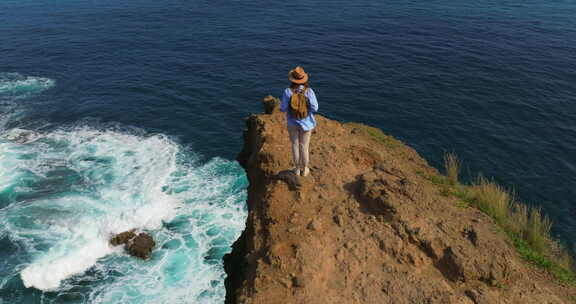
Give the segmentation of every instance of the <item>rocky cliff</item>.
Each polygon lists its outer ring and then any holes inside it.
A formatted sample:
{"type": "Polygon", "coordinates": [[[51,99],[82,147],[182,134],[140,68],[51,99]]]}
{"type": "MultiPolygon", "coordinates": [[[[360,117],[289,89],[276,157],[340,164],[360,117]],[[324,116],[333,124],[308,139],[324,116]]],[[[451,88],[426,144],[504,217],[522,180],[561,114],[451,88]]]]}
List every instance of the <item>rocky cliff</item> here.
{"type": "Polygon", "coordinates": [[[411,148],[375,129],[357,124],[345,124],[317,115],[318,126],[313,133],[311,143],[311,177],[297,177],[287,171],[291,166],[291,157],[285,117],[268,99],[267,113],[248,117],[244,148],[237,158],[249,177],[248,202],[249,213],[246,229],[234,245],[232,253],[225,257],[227,298],[226,303],[283,304],[319,303],[572,303],[575,294],[573,287],[556,284],[547,274],[525,264],[518,256],[507,237],[488,216],[461,203],[457,198],[444,195],[427,177],[439,174],[411,148]]]}

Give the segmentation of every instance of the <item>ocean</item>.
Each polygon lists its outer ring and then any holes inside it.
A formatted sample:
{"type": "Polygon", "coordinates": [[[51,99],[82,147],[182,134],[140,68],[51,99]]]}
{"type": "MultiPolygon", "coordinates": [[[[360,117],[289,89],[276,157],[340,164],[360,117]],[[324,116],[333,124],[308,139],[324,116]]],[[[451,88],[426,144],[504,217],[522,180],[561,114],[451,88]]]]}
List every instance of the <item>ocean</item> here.
{"type": "Polygon", "coordinates": [[[469,180],[481,173],[516,191],[517,199],[542,209],[554,222],[553,235],[574,251],[576,244],[576,30],[576,1],[519,0],[462,2],[453,0],[409,1],[261,1],[143,0],[139,1],[83,0],[2,0],[0,8],[0,303],[223,303],[225,275],[221,259],[245,226],[247,178],[234,158],[241,148],[245,116],[262,111],[260,100],[267,95],[279,96],[288,83],[287,71],[297,65],[305,67],[320,104],[320,114],[337,120],[360,122],[375,126],[413,147],[434,166],[441,169],[443,154],[453,152],[464,162],[463,178],[469,180]],[[136,260],[107,245],[108,236],[135,227],[151,234],[159,244],[149,261],[136,260]]]}

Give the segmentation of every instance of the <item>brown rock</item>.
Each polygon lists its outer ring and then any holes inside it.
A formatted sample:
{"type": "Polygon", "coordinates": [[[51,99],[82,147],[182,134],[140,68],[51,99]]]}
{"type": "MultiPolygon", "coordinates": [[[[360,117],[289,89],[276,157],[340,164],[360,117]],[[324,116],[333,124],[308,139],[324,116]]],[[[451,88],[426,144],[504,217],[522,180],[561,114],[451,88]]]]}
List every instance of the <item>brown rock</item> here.
{"type": "Polygon", "coordinates": [[[335,223],[339,226],[343,226],[344,224],[344,220],[342,216],[340,215],[336,215],[332,217],[334,218],[333,219],[334,223],[335,223]]]}
{"type": "Polygon", "coordinates": [[[110,243],[112,246],[116,246],[124,244],[127,244],[132,238],[136,237],[135,228],[131,230],[120,233],[116,235],[110,239],[110,243]]]}
{"type": "Polygon", "coordinates": [[[266,114],[271,114],[278,108],[280,104],[280,100],[279,99],[269,95],[270,96],[266,96],[262,101],[265,111],[266,114]]]}
{"type": "Polygon", "coordinates": [[[523,304],[570,303],[570,297],[576,298],[575,287],[557,285],[548,274],[536,271],[521,260],[509,241],[490,218],[474,208],[460,208],[458,198],[442,195],[439,187],[423,177],[438,174],[437,170],[431,167],[411,148],[378,130],[358,124],[344,124],[316,115],[318,126],[312,134],[310,159],[314,174],[305,178],[298,178],[287,171],[292,165],[285,116],[276,110],[274,98],[266,98],[270,104],[265,115],[252,115],[247,120],[243,148],[237,159],[245,169],[249,180],[247,204],[249,211],[245,230],[233,246],[232,252],[225,257],[227,304],[323,303],[381,303],[408,304],[431,303],[519,303],[523,304]]]}
{"type": "Polygon", "coordinates": [[[131,255],[137,257],[144,259],[148,259],[150,256],[152,250],[155,246],[155,242],[151,236],[145,233],[140,233],[137,235],[134,228],[133,230],[126,231],[116,235],[110,239],[110,244],[113,246],[124,245],[125,250],[131,255]]]}
{"type": "Polygon", "coordinates": [[[308,225],[307,224],[307,229],[314,231],[318,231],[321,227],[321,221],[317,219],[310,221],[308,225]]]}
{"type": "Polygon", "coordinates": [[[146,260],[150,257],[152,250],[155,246],[155,243],[151,236],[145,233],[140,233],[126,245],[126,249],[129,254],[133,256],[141,258],[146,260]]]}

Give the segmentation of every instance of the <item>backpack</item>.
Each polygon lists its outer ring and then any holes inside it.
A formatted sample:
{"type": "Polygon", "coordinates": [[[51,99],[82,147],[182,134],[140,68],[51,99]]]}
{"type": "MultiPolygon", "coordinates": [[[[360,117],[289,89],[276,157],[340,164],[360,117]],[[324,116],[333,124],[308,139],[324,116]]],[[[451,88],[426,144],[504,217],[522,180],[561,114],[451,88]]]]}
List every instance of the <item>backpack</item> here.
{"type": "Polygon", "coordinates": [[[305,95],[307,89],[301,90],[300,92],[296,92],[296,90],[291,89],[292,93],[290,100],[289,107],[291,116],[296,119],[299,120],[306,118],[308,115],[308,99],[305,95]]]}

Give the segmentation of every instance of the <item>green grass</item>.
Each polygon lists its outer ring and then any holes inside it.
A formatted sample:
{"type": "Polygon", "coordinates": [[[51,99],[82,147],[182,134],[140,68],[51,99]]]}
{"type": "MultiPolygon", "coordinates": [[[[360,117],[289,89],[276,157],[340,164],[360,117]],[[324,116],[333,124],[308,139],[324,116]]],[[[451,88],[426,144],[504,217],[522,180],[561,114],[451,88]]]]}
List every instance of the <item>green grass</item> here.
{"type": "Polygon", "coordinates": [[[575,273],[571,270],[565,267],[554,261],[550,258],[540,253],[536,250],[525,240],[519,237],[514,235],[510,235],[514,245],[519,254],[523,259],[536,266],[545,269],[554,275],[560,282],[567,283],[576,283],[576,277],[575,273]]]}
{"type": "Polygon", "coordinates": [[[463,201],[458,201],[456,204],[457,207],[464,208],[468,208],[470,205],[467,203],[463,201]]]}
{"type": "Polygon", "coordinates": [[[449,186],[453,185],[450,180],[446,177],[441,175],[431,175],[427,176],[427,180],[428,179],[436,185],[449,186]]]}
{"type": "MultiPolygon", "coordinates": [[[[515,196],[513,192],[499,185],[493,180],[480,176],[473,182],[469,184],[463,184],[459,182],[461,163],[454,154],[447,154],[444,158],[444,163],[446,175],[435,174],[429,175],[422,171],[415,171],[418,175],[422,176],[440,187],[439,195],[448,196],[453,195],[461,200],[456,203],[456,207],[467,208],[472,206],[477,208],[493,218],[497,225],[498,229],[508,235],[521,258],[531,264],[548,271],[560,282],[576,284],[576,278],[573,257],[556,241],[550,236],[551,222],[538,208],[531,208],[515,200],[515,196]]],[[[349,126],[363,130],[376,140],[392,150],[403,144],[399,140],[385,134],[379,129],[356,123],[348,123],[349,126]]],[[[495,287],[502,288],[507,288],[496,281],[495,287]]]]}
{"type": "Polygon", "coordinates": [[[382,143],[387,147],[393,149],[403,144],[398,140],[391,136],[385,134],[382,130],[362,124],[358,123],[347,123],[348,125],[364,130],[368,134],[378,141],[382,143]]]}
{"type": "Polygon", "coordinates": [[[447,176],[439,175],[424,176],[433,183],[441,187],[440,193],[445,196],[452,195],[460,199],[462,203],[458,202],[457,206],[474,206],[493,218],[498,225],[510,238],[519,255],[526,261],[549,272],[561,282],[576,284],[576,276],[572,257],[550,235],[552,224],[548,218],[542,214],[540,208],[532,208],[516,201],[514,193],[499,185],[494,181],[481,176],[469,185],[461,184],[458,180],[461,163],[453,154],[449,154],[445,158],[447,176]]]}

